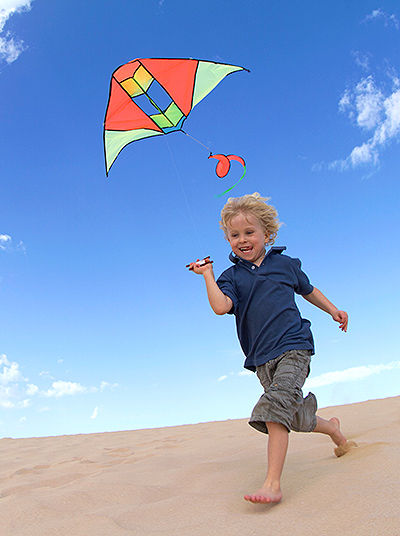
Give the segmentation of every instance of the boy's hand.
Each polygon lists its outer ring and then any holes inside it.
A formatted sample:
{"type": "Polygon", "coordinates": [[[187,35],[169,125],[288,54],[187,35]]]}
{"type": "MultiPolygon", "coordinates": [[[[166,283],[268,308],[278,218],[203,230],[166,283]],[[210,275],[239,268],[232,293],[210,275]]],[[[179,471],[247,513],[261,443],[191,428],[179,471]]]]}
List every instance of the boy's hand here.
{"type": "Polygon", "coordinates": [[[208,271],[212,271],[212,265],[213,261],[210,260],[210,257],[207,257],[202,260],[197,259],[197,261],[185,266],[191,271],[193,271],[197,274],[203,275],[204,274],[208,271]]]}
{"type": "Polygon", "coordinates": [[[348,314],[344,311],[336,310],[332,315],[333,320],[340,323],[339,327],[342,331],[347,332],[348,320],[348,314]]]}

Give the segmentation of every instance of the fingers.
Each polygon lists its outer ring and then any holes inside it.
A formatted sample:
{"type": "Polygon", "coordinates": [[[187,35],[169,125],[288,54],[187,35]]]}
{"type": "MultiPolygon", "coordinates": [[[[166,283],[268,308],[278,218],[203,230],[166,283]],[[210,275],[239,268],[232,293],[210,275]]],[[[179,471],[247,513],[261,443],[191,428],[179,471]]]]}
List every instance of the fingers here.
{"type": "Polygon", "coordinates": [[[188,270],[190,271],[194,271],[195,267],[198,267],[199,259],[198,259],[194,262],[192,262],[186,265],[186,268],[190,269],[188,270]]]}
{"type": "Polygon", "coordinates": [[[338,311],[337,317],[336,320],[340,323],[339,327],[342,331],[347,332],[348,322],[348,316],[346,312],[344,311],[338,311]]]}
{"type": "Polygon", "coordinates": [[[186,268],[190,269],[189,270],[189,271],[193,271],[196,273],[203,273],[203,269],[206,265],[214,263],[212,262],[214,261],[210,260],[210,256],[203,258],[202,260],[198,259],[194,262],[192,262],[186,265],[186,268]]]}

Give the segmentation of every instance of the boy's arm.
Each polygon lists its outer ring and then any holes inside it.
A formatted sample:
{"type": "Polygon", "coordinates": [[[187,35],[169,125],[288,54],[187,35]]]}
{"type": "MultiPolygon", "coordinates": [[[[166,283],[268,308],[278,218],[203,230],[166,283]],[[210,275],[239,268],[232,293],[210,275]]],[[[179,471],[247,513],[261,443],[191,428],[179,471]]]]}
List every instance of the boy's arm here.
{"type": "Polygon", "coordinates": [[[346,332],[348,323],[348,314],[344,311],[338,310],[336,306],[331,303],[324,295],[320,290],[314,287],[313,291],[309,294],[303,296],[307,301],[321,309],[331,315],[334,320],[340,323],[339,327],[342,331],[346,332]]]}
{"type": "Polygon", "coordinates": [[[210,263],[200,266],[195,263],[190,263],[190,269],[196,273],[204,276],[209,303],[214,312],[218,315],[222,315],[228,313],[231,309],[233,305],[232,300],[221,291],[216,283],[213,271],[212,264],[210,263]]]}

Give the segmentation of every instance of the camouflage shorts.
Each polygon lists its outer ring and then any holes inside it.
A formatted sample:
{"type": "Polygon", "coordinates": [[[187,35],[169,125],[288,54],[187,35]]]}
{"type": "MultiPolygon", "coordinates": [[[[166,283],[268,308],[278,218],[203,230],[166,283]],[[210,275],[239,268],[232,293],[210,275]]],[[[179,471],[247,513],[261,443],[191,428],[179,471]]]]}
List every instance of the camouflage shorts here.
{"type": "Polygon", "coordinates": [[[287,429],[299,432],[312,432],[316,425],[316,417],[317,403],[315,395],[310,393],[303,399],[302,387],[310,371],[311,350],[290,350],[263,365],[257,367],[256,373],[264,389],[264,393],[254,407],[249,423],[254,428],[264,433],[268,433],[267,422],[274,422],[283,424],[287,429]]]}

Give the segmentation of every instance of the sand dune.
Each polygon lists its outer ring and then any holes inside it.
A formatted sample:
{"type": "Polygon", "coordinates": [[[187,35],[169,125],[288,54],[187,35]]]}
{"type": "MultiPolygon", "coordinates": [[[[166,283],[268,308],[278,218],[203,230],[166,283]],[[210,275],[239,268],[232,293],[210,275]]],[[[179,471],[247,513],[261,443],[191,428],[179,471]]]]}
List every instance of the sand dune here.
{"type": "Polygon", "coordinates": [[[260,535],[321,536],[339,535],[364,536],[400,536],[400,396],[319,410],[322,417],[339,416],[348,439],[355,440],[360,445],[341,458],[335,458],[330,438],[316,434],[290,434],[290,443],[283,481],[284,500],[276,506],[254,505],[243,500],[243,495],[256,490],[263,481],[266,461],[265,437],[248,426],[244,419],[165,428],[109,433],[41,438],[0,440],[0,532],[2,536],[121,536],[125,535],[212,536],[260,535]]]}

